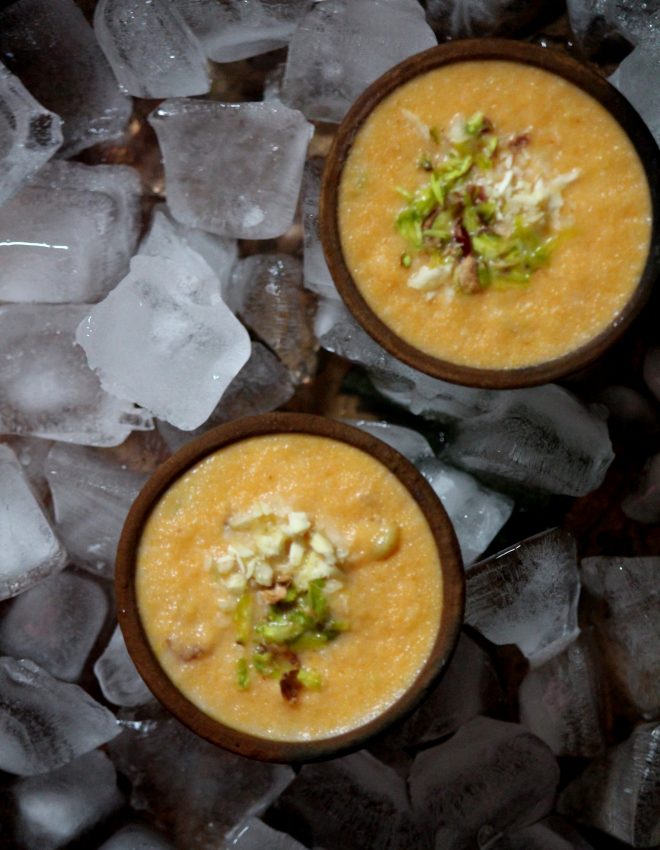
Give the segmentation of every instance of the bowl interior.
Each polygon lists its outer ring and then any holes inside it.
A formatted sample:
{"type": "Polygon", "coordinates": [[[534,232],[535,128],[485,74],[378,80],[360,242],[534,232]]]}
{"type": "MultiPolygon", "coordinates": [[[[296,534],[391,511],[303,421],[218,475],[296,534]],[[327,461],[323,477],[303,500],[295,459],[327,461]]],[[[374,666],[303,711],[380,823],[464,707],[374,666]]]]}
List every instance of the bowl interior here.
{"type": "Polygon", "coordinates": [[[599,74],[565,54],[524,43],[499,39],[474,39],[445,44],[414,56],[394,67],[371,85],[355,103],[341,124],[326,162],[321,193],[321,237],[327,263],[338,290],[350,312],[375,341],[391,354],[408,365],[434,377],[469,386],[488,388],[511,388],[535,385],[555,380],[589,366],[620,338],[640,312],[660,274],[660,151],[646,125],[625,98],[599,74]],[[453,63],[476,60],[502,60],[534,66],[566,79],[589,94],[611,114],[628,135],[644,168],[651,197],[652,221],[650,248],[642,275],[631,297],[612,323],[587,343],[558,358],[519,368],[483,368],[463,365],[433,356],[410,344],[379,318],[366,301],[351,274],[344,255],[340,235],[338,209],[342,172],[357,134],[376,106],[401,85],[428,72],[453,63]]]}
{"type": "Polygon", "coordinates": [[[363,746],[364,741],[410,711],[437,678],[451,656],[461,627],[464,603],[464,578],[460,551],[450,522],[434,492],[415,467],[395,450],[368,434],[341,422],[304,414],[266,414],[232,422],[215,429],[186,445],[157,470],[140,493],[127,517],[118,548],[116,566],[116,587],[119,621],[130,654],[150,690],[179,720],[207,740],[239,754],[266,761],[295,762],[328,757],[363,746]],[[138,547],[145,524],[162,495],[188,470],[204,458],[222,448],[251,437],[283,433],[298,433],[320,436],[344,442],[369,454],[389,469],[407,489],[420,508],[429,526],[440,557],[443,586],[443,600],[440,626],[430,655],[407,691],[376,718],[346,732],[326,738],[307,741],[279,741],[246,733],[223,724],[207,715],[188,699],[167,676],[150,645],[139,613],[135,584],[138,547]]]}

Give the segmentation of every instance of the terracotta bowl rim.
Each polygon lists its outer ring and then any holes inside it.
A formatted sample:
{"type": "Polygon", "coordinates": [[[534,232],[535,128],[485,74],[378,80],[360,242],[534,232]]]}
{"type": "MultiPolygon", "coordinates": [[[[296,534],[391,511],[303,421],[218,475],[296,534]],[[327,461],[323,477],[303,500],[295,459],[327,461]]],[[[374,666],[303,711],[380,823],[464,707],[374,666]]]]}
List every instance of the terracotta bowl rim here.
{"type": "Polygon", "coordinates": [[[304,762],[333,757],[363,747],[366,741],[411,712],[443,672],[455,648],[463,621],[465,598],[465,580],[459,546],[451,523],[436,494],[411,462],[381,440],[344,422],[310,414],[292,413],[270,413],[235,420],[215,428],[186,444],[155,471],[146,483],[133,504],[125,521],[117,551],[115,582],[118,620],[130,655],[144,681],[157,699],[183,724],[206,740],[235,753],[259,760],[286,763],[304,762]],[[138,546],[145,523],[160,498],[171,485],[194,465],[221,448],[248,438],[277,433],[300,433],[340,440],[371,455],[393,473],[408,490],[423,512],[435,540],[440,557],[443,580],[443,601],[441,622],[433,648],[426,662],[405,693],[377,717],[358,727],[330,737],[311,741],[280,741],[261,737],[234,729],[211,718],[184,696],[161,667],[149,643],[140,618],[136,597],[135,578],[138,546]]]}
{"type": "Polygon", "coordinates": [[[648,127],[627,99],[599,73],[564,53],[524,42],[493,38],[477,38],[446,43],[410,57],[392,68],[370,85],[355,102],[340,125],[327,158],[322,181],[320,201],[320,234],[326,262],[342,300],[363,329],[386,351],[407,365],[433,377],[470,387],[502,389],[526,387],[550,382],[582,370],[591,365],[622,337],[639,315],[660,275],[660,151],[648,127]],[[354,281],[343,256],[338,221],[338,197],[343,167],[354,139],[367,117],[386,96],[415,77],[445,65],[473,60],[500,60],[532,65],[562,77],[591,95],[612,115],[629,137],[643,166],[651,199],[652,221],[649,251],[644,269],[634,292],[611,324],[588,342],[560,357],[534,365],[508,369],[467,366],[430,355],[401,338],[371,310],[354,281]]]}

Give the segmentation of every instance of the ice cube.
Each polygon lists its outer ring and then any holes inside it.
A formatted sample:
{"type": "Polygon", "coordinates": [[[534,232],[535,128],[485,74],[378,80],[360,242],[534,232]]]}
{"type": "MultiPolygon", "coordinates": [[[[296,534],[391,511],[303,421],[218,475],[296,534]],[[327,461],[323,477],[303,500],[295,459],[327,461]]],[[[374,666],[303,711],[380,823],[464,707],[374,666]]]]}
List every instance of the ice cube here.
{"type": "Polygon", "coordinates": [[[652,39],[660,30],[660,3],[656,0],[641,3],[636,0],[567,0],[567,5],[571,29],[577,43],[586,54],[602,54],[607,47],[614,47],[622,51],[628,42],[635,44],[652,39]]]}
{"type": "Polygon", "coordinates": [[[646,354],[643,366],[643,373],[644,379],[648,387],[654,395],[660,402],[660,346],[650,348],[646,354]]]}
{"type": "Polygon", "coordinates": [[[226,236],[249,239],[264,239],[279,236],[292,225],[301,184],[305,153],[314,130],[300,113],[277,102],[232,104],[200,100],[178,99],[162,102],[149,119],[157,134],[164,158],[168,203],[174,217],[182,223],[226,236]]]}
{"type": "Polygon", "coordinates": [[[303,287],[302,263],[294,257],[282,254],[257,254],[243,259],[237,264],[232,277],[230,306],[237,311],[240,318],[270,347],[289,370],[294,383],[302,383],[311,379],[316,371],[317,360],[316,355],[317,346],[313,331],[313,320],[315,309],[315,300],[303,287]]]}
{"type": "Polygon", "coordinates": [[[403,748],[418,747],[434,742],[456,731],[466,722],[479,715],[496,708],[502,699],[502,693],[497,674],[486,652],[468,635],[462,631],[455,651],[448,666],[438,684],[432,689],[412,715],[383,736],[382,744],[391,750],[403,748]]]}
{"type": "Polygon", "coordinates": [[[597,828],[635,847],[654,847],[660,843],[660,724],[656,722],[638,726],[628,740],[612,748],[602,757],[592,762],[582,774],[565,788],[560,797],[558,809],[561,813],[580,822],[597,828]]]}
{"type": "Polygon", "coordinates": [[[444,38],[464,38],[468,37],[502,35],[508,36],[520,34],[521,30],[529,27],[542,12],[547,10],[548,3],[543,0],[480,0],[426,0],[427,19],[437,34],[444,38]]]}
{"type": "Polygon", "coordinates": [[[56,678],[74,682],[80,677],[86,660],[103,626],[109,610],[108,597],[100,586],[89,578],[67,571],[49,577],[15,599],[5,611],[0,624],[0,654],[30,659],[56,678]]]}
{"type": "Polygon", "coordinates": [[[122,88],[131,95],[144,98],[161,98],[203,94],[209,91],[210,87],[206,60],[200,44],[190,30],[174,4],[165,0],[100,0],[94,12],[94,28],[97,39],[122,88]]]}
{"type": "Polygon", "coordinates": [[[22,592],[51,575],[63,569],[66,563],[66,552],[57,538],[42,507],[36,499],[13,451],[5,445],[0,444],[0,539],[2,543],[0,550],[0,599],[6,599],[22,592]]]}
{"type": "Polygon", "coordinates": [[[287,834],[274,830],[256,818],[251,818],[236,829],[233,839],[228,843],[227,848],[236,848],[236,850],[272,850],[305,850],[304,846],[287,834]]]}
{"type": "Polygon", "coordinates": [[[46,463],[47,476],[52,492],[57,531],[75,564],[110,579],[113,575],[115,553],[123,524],[130,507],[148,476],[122,467],[102,452],[78,446],[56,444],[49,453],[46,463]]]}
{"type": "Polygon", "coordinates": [[[501,393],[491,410],[459,422],[449,437],[445,458],[458,466],[495,484],[523,490],[576,496],[584,495],[599,487],[614,456],[606,424],[586,408],[571,394],[556,385],[545,385],[538,387],[501,393]]]}
{"type": "Polygon", "coordinates": [[[467,569],[466,621],[496,645],[515,643],[534,666],[539,666],[560,652],[578,636],[577,607],[580,589],[575,540],[569,533],[555,528],[521,542],[467,569]]]}
{"type": "Polygon", "coordinates": [[[148,429],[153,427],[150,417],[130,404],[104,392],[97,377],[87,365],[83,350],[75,344],[74,331],[88,310],[84,305],[12,305],[0,307],[0,432],[36,436],[89,445],[109,446],[121,444],[133,429],[148,429]]]}
{"type": "Polygon", "coordinates": [[[114,76],[94,36],[94,32],[73,0],[20,0],[4,5],[0,15],[0,58],[44,107],[62,117],[64,142],[59,152],[62,156],[73,156],[88,146],[120,136],[127,124],[132,108],[131,100],[121,93],[114,76]]]}
{"type": "Polygon", "coordinates": [[[121,829],[99,847],[98,850],[175,850],[172,844],[162,835],[147,827],[140,824],[130,824],[121,829]]]}
{"type": "Polygon", "coordinates": [[[123,801],[117,787],[116,771],[107,756],[99,751],[92,751],[50,773],[21,780],[13,786],[11,792],[17,809],[16,831],[22,846],[44,850],[55,850],[68,844],[120,807],[123,801]]]}
{"type": "Polygon", "coordinates": [[[421,846],[420,837],[409,804],[405,780],[389,767],[363,750],[346,757],[319,764],[306,764],[294,781],[286,790],[278,802],[278,808],[286,820],[297,817],[302,819],[313,837],[315,846],[321,846],[328,850],[363,850],[368,847],[383,850],[416,850],[421,846]]]}
{"type": "Polygon", "coordinates": [[[306,288],[325,298],[340,299],[338,293],[325,260],[320,238],[319,205],[321,178],[324,162],[317,158],[308,160],[304,169],[301,193],[302,212],[304,232],[304,279],[306,288]]]}
{"type": "Polygon", "coordinates": [[[644,395],[629,387],[621,385],[611,385],[600,392],[597,397],[598,402],[602,403],[608,408],[610,416],[609,424],[613,422],[614,428],[618,429],[617,436],[631,443],[637,442],[640,437],[660,433],[660,413],[656,412],[655,407],[644,395]]]}
{"type": "Polygon", "coordinates": [[[418,754],[412,767],[410,785],[413,807],[426,827],[432,846],[446,850],[470,850],[477,846],[492,846],[479,843],[486,832],[496,834],[505,830],[514,830],[536,822],[552,809],[559,776],[559,769],[555,759],[547,746],[521,726],[478,716],[467,723],[448,741],[418,754]]]}
{"type": "Polygon", "coordinates": [[[30,94],[17,77],[13,76],[0,62],[0,205],[13,196],[29,178],[50,159],[62,143],[61,120],[58,116],[41,106],[30,94]]]}
{"type": "Polygon", "coordinates": [[[0,299],[15,302],[33,301],[48,303],[93,302],[103,297],[126,272],[137,242],[139,227],[140,180],[137,172],[125,166],[88,166],[78,163],[54,161],[45,165],[21,192],[0,208],[0,299]]]}
{"type": "Polygon", "coordinates": [[[634,490],[625,497],[622,503],[622,510],[629,517],[638,522],[652,524],[660,522],[660,453],[649,458],[643,470],[641,478],[634,490]]]}
{"type": "Polygon", "coordinates": [[[46,479],[45,466],[46,457],[53,444],[51,440],[43,440],[38,438],[5,436],[3,440],[13,450],[26,477],[34,493],[42,504],[48,504],[50,497],[50,490],[46,479]]]}
{"type": "Polygon", "coordinates": [[[78,326],[76,338],[85,351],[89,365],[98,372],[102,384],[107,391],[135,401],[159,417],[184,430],[195,429],[210,416],[226,388],[248,359],[251,349],[248,333],[222,301],[219,294],[207,304],[208,282],[191,277],[186,265],[138,254],[131,262],[131,271],[102,302],[92,308],[78,326]]]}
{"type": "Polygon", "coordinates": [[[440,499],[451,521],[460,545],[463,560],[466,565],[471,564],[488,546],[512,514],[514,503],[510,497],[483,486],[470,475],[434,458],[421,461],[418,467],[440,499]]]}
{"type": "Polygon", "coordinates": [[[660,661],[657,650],[660,634],[660,557],[623,558],[619,557],[593,557],[582,560],[582,580],[590,601],[589,616],[594,624],[610,675],[634,706],[647,717],[656,717],[660,711],[660,661]]]}
{"type": "Polygon", "coordinates": [[[597,655],[588,636],[583,634],[558,655],[539,667],[528,672],[520,687],[519,696],[520,721],[532,732],[548,744],[557,756],[592,757],[603,751],[605,744],[602,720],[604,693],[597,655]]]}
{"type": "Polygon", "coordinates": [[[310,0],[253,0],[247,3],[242,0],[233,0],[220,4],[212,0],[177,0],[177,7],[192,31],[200,40],[207,56],[217,62],[231,62],[261,54],[286,45],[302,13],[310,4],[310,0]]]}
{"type": "Polygon", "coordinates": [[[94,673],[104,696],[110,702],[116,705],[131,707],[146,704],[151,698],[151,693],[140,676],[127,650],[120,628],[117,626],[106,648],[94,665],[94,673]]]}
{"type": "Polygon", "coordinates": [[[109,745],[110,755],[118,769],[132,781],[131,805],[138,811],[148,810],[156,814],[156,825],[162,827],[178,846],[191,850],[203,850],[223,846],[223,839],[241,821],[263,811],[292,779],[293,773],[290,767],[252,761],[225,751],[205,741],[185,728],[154,702],[136,712],[127,729],[109,745]]]}
{"type": "Polygon", "coordinates": [[[592,848],[576,831],[556,817],[551,817],[541,822],[513,833],[508,833],[493,844],[486,844],[494,850],[592,850],[592,848]]]}
{"type": "Polygon", "coordinates": [[[29,659],[19,660],[7,657],[0,659],[0,769],[21,775],[41,774],[55,769],[109,741],[119,733],[120,728],[113,714],[97,702],[77,685],[58,681],[29,659]]]}
{"type": "Polygon", "coordinates": [[[327,0],[312,6],[302,18],[290,41],[282,93],[283,102],[301,110],[308,118],[339,123],[349,107],[368,85],[390,68],[411,55],[436,45],[436,38],[425,20],[422,7],[412,0],[327,0]]]}
{"type": "Polygon", "coordinates": [[[228,421],[245,416],[268,412],[285,404],[293,396],[294,390],[288,370],[267,348],[259,343],[252,343],[250,358],[226,390],[216,408],[204,425],[192,431],[182,431],[164,422],[158,422],[157,427],[171,451],[175,451],[191,439],[204,433],[210,428],[228,421]]]}
{"type": "Polygon", "coordinates": [[[660,77],[660,13],[658,13],[658,25],[654,36],[641,43],[623,60],[609,80],[630,102],[644,120],[659,145],[660,143],[660,86],[648,83],[656,80],[660,77]]]}
{"type": "Polygon", "coordinates": [[[429,459],[433,459],[435,456],[431,447],[426,438],[421,434],[411,429],[384,421],[358,420],[346,420],[348,424],[355,426],[386,443],[402,454],[409,460],[414,463],[429,459]]]}

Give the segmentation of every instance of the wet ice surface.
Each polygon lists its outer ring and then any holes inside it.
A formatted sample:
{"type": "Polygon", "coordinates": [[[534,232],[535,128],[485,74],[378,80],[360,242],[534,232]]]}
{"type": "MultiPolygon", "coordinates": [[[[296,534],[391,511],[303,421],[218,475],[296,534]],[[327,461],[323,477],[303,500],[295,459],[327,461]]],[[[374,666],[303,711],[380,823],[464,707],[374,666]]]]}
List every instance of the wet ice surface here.
{"type": "Polygon", "coordinates": [[[49,577],[15,599],[3,613],[0,623],[0,654],[21,658],[29,658],[53,676],[66,681],[75,681],[80,677],[86,660],[105,622],[109,609],[108,598],[101,586],[89,578],[67,571],[49,577]]]}
{"type": "Polygon", "coordinates": [[[464,725],[449,741],[427,750],[416,756],[410,776],[410,790],[413,807],[425,825],[430,845],[443,850],[471,850],[476,846],[491,846],[483,839],[509,830],[513,831],[537,821],[552,809],[559,776],[559,767],[547,746],[521,726],[478,716],[464,725]]]}
{"type": "Polygon", "coordinates": [[[136,170],[122,166],[88,166],[78,163],[56,161],[47,164],[14,198],[0,208],[0,299],[13,302],[31,301],[47,303],[93,302],[103,297],[126,272],[137,242],[139,227],[140,180],[136,170]]]}
{"type": "Polygon", "coordinates": [[[154,703],[139,711],[126,730],[110,744],[109,750],[116,767],[132,781],[131,805],[138,811],[148,810],[156,815],[156,825],[164,829],[177,845],[190,850],[216,850],[225,836],[247,818],[261,813],[294,777],[290,767],[262,763],[242,758],[208,743],[185,728],[154,703]]]}
{"type": "Polygon", "coordinates": [[[51,449],[46,462],[46,473],[53,496],[55,527],[73,562],[84,568],[108,578],[113,576],[115,554],[121,530],[130,506],[147,479],[146,475],[129,470],[94,450],[58,443],[51,449]]]}
{"type": "Polygon", "coordinates": [[[538,666],[559,653],[577,636],[577,607],[580,589],[575,540],[568,532],[553,529],[523,541],[515,546],[474,565],[467,570],[466,607],[466,621],[492,642],[499,645],[515,643],[534,666],[538,666]]]}
{"type": "Polygon", "coordinates": [[[66,553],[42,507],[35,497],[15,455],[6,445],[0,445],[0,541],[0,600],[12,597],[26,590],[47,577],[63,569],[66,563],[66,553]]]}
{"type": "Polygon", "coordinates": [[[5,443],[14,451],[23,472],[28,480],[33,492],[42,504],[47,504],[50,492],[45,474],[44,465],[46,457],[52,445],[52,441],[28,437],[16,437],[8,436],[3,438],[5,443]]]}
{"type": "Polygon", "coordinates": [[[58,116],[41,106],[31,95],[17,77],[13,75],[0,62],[0,205],[12,197],[31,176],[50,159],[60,146],[62,141],[61,120],[58,116]]]}
{"type": "Polygon", "coordinates": [[[162,835],[147,827],[137,824],[132,824],[122,828],[98,848],[98,850],[174,850],[174,846],[162,835]]]}
{"type": "Polygon", "coordinates": [[[283,364],[263,345],[253,342],[249,359],[230,384],[209,419],[199,428],[192,431],[182,431],[165,422],[159,421],[157,427],[171,451],[175,451],[192,438],[206,432],[210,428],[243,416],[254,415],[271,411],[285,404],[295,392],[289,372],[283,364]]]}
{"type": "Polygon", "coordinates": [[[483,486],[470,475],[436,459],[427,459],[418,464],[420,470],[440,499],[450,519],[459,542],[464,563],[471,564],[488,546],[512,514],[514,503],[510,497],[483,486]]]}
{"type": "Polygon", "coordinates": [[[572,31],[580,48],[587,54],[596,53],[608,44],[624,45],[624,39],[633,44],[649,40],[660,31],[660,3],[656,0],[641,3],[636,0],[566,0],[572,31]]]}
{"type": "Polygon", "coordinates": [[[45,773],[61,766],[109,741],[119,733],[120,728],[112,713],[97,702],[77,685],[58,681],[31,661],[3,657],[0,661],[0,769],[25,776],[45,773]]]}
{"type": "Polygon", "coordinates": [[[385,421],[357,420],[347,420],[348,424],[355,426],[386,443],[402,454],[413,463],[417,463],[435,458],[432,448],[426,438],[419,433],[411,429],[389,423],[385,421]]]}
{"type": "Polygon", "coordinates": [[[288,835],[277,831],[255,818],[251,818],[238,830],[227,846],[239,850],[282,850],[305,850],[304,846],[288,835]]]}
{"type": "Polygon", "coordinates": [[[164,158],[168,203],[175,218],[185,224],[226,236],[248,239],[265,239],[282,235],[292,224],[301,184],[305,153],[314,130],[301,113],[277,102],[232,104],[200,100],[179,99],[164,101],[151,115],[149,120],[156,131],[164,158]]]}
{"type": "Polygon", "coordinates": [[[300,383],[314,376],[316,369],[316,350],[318,346],[313,331],[314,299],[303,287],[302,263],[294,257],[283,254],[257,254],[239,261],[232,276],[230,305],[240,318],[279,358],[288,369],[295,383],[300,383]]]}
{"type": "Polygon", "coordinates": [[[610,80],[631,103],[644,120],[659,145],[660,143],[660,89],[657,85],[649,84],[648,80],[657,80],[660,73],[660,9],[655,35],[637,46],[620,64],[610,80]]]}
{"type": "Polygon", "coordinates": [[[50,773],[23,779],[12,787],[11,793],[18,810],[16,831],[24,846],[41,850],[55,850],[68,844],[122,805],[123,800],[118,790],[116,772],[108,757],[99,751],[93,751],[50,773]]]}
{"type": "Polygon", "coordinates": [[[120,92],[115,78],[94,36],[94,32],[73,0],[19,0],[0,11],[0,58],[42,105],[62,118],[64,142],[59,155],[71,156],[96,143],[117,137],[122,133],[128,121],[132,105],[130,99],[120,92]]]}
{"type": "Polygon", "coordinates": [[[302,216],[304,231],[304,254],[303,258],[305,287],[323,297],[338,299],[338,294],[326,263],[320,239],[319,206],[321,177],[323,169],[323,160],[311,159],[306,162],[303,178],[301,192],[302,216]]]}
{"type": "Polygon", "coordinates": [[[140,676],[128,652],[119,625],[114,631],[110,641],[94,665],[94,673],[104,696],[111,704],[127,707],[132,707],[145,704],[152,699],[152,695],[140,676]]]}
{"type": "Polygon", "coordinates": [[[289,40],[302,13],[311,4],[311,0],[259,0],[247,3],[242,0],[233,0],[220,4],[212,0],[178,0],[177,8],[194,34],[200,41],[207,56],[217,62],[231,62],[257,55],[284,46],[289,40]]]}
{"type": "Polygon", "coordinates": [[[312,6],[301,20],[290,41],[282,92],[284,103],[301,110],[309,119],[339,122],[351,104],[369,84],[391,67],[411,55],[436,45],[436,39],[424,18],[423,10],[415,0],[326,0],[312,6]]]}
{"type": "Polygon", "coordinates": [[[153,426],[150,416],[129,403],[107,393],[103,390],[97,377],[87,364],[84,351],[75,344],[75,330],[88,309],[82,305],[12,305],[0,307],[0,432],[21,435],[30,435],[88,445],[107,446],[118,445],[135,429],[145,430],[153,426]]]}
{"type": "Polygon", "coordinates": [[[651,524],[660,522],[660,453],[648,459],[636,488],[626,496],[622,502],[622,511],[629,517],[638,522],[651,524]]]}
{"type": "Polygon", "coordinates": [[[597,828],[635,847],[653,847],[660,843],[660,725],[656,722],[638,726],[627,740],[609,750],[605,755],[591,763],[582,774],[565,788],[560,797],[558,806],[560,811],[580,822],[597,828]]]}
{"type": "Polygon", "coordinates": [[[426,0],[427,19],[439,36],[455,38],[501,35],[510,35],[529,25],[549,3],[538,0],[483,0],[426,0]]]}
{"type": "Polygon", "coordinates": [[[184,430],[195,429],[210,416],[226,388],[248,359],[251,346],[247,332],[217,295],[209,298],[207,282],[191,276],[187,269],[166,259],[137,255],[132,259],[130,272],[104,300],[89,311],[78,327],[76,338],[84,350],[90,367],[97,371],[102,384],[107,391],[136,402],[157,416],[184,430]]]}
{"type": "Polygon", "coordinates": [[[660,661],[658,657],[658,645],[660,638],[660,557],[629,558],[593,557],[582,560],[582,582],[591,602],[590,617],[595,626],[610,674],[626,696],[639,711],[647,717],[655,717],[660,711],[660,661]]]}
{"type": "Polygon", "coordinates": [[[174,4],[165,0],[151,0],[145,3],[140,0],[100,0],[94,13],[94,28],[96,36],[122,88],[131,95],[146,98],[160,98],[202,94],[209,91],[210,83],[203,51],[174,4]]]}
{"type": "Polygon", "coordinates": [[[600,486],[614,457],[606,423],[592,413],[570,393],[554,384],[540,387],[510,391],[500,394],[489,411],[460,421],[448,438],[447,459],[470,472],[482,476],[487,480],[517,489],[574,496],[585,495],[600,486]]]}
{"type": "Polygon", "coordinates": [[[521,685],[519,693],[520,720],[523,725],[548,744],[556,755],[593,757],[603,751],[605,742],[601,715],[604,694],[598,656],[588,636],[583,634],[558,655],[536,669],[530,670],[521,685]]]}
{"type": "Polygon", "coordinates": [[[389,767],[363,750],[345,757],[318,764],[306,764],[278,801],[278,808],[287,820],[296,817],[302,819],[316,846],[321,846],[328,850],[362,850],[367,847],[382,850],[413,850],[420,847],[420,835],[409,804],[405,780],[389,767]]]}

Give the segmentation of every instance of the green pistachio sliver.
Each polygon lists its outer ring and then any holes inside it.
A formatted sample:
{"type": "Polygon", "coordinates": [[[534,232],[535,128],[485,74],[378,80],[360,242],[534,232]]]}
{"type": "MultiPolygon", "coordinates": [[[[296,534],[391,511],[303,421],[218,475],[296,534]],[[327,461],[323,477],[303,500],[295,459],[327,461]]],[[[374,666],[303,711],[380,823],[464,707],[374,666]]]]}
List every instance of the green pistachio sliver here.
{"type": "Polygon", "coordinates": [[[325,579],[316,579],[309,583],[307,591],[307,605],[312,617],[314,618],[317,624],[322,624],[327,618],[329,611],[328,603],[324,593],[325,579]]]}
{"type": "Polygon", "coordinates": [[[246,658],[244,657],[238,659],[236,671],[238,688],[245,691],[249,685],[249,666],[246,658]]]}
{"type": "Polygon", "coordinates": [[[317,690],[321,688],[323,683],[320,673],[310,668],[302,668],[297,672],[297,677],[300,683],[305,687],[312,690],[317,690]]]}
{"type": "Polygon", "coordinates": [[[249,641],[252,628],[252,593],[247,589],[241,596],[234,612],[233,618],[236,628],[238,643],[244,645],[249,641]]]}
{"type": "Polygon", "coordinates": [[[480,111],[475,113],[466,121],[465,128],[466,131],[469,135],[474,136],[479,135],[483,129],[485,124],[485,116],[483,112],[480,111]]]}
{"type": "Polygon", "coordinates": [[[318,650],[327,645],[330,639],[324,631],[307,631],[292,643],[291,647],[294,652],[300,652],[306,650],[318,650]]]}
{"type": "Polygon", "coordinates": [[[412,259],[409,253],[403,253],[401,256],[401,265],[405,268],[410,268],[412,261],[412,259]]]}

